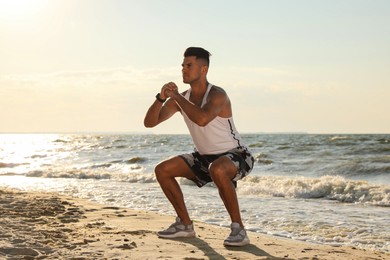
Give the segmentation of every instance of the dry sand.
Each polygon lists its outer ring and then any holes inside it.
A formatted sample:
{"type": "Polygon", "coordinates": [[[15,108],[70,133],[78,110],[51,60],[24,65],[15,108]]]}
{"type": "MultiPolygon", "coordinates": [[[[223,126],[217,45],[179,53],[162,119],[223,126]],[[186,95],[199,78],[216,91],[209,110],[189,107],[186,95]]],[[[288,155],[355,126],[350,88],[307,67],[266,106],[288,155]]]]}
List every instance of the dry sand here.
{"type": "Polygon", "coordinates": [[[248,232],[252,243],[247,246],[235,248],[222,246],[223,241],[230,231],[229,229],[198,222],[195,222],[196,238],[188,239],[161,239],[156,236],[156,231],[166,228],[174,221],[174,217],[150,212],[137,211],[123,208],[111,207],[83,200],[50,193],[27,193],[19,191],[0,188],[0,259],[174,259],[184,259],[188,260],[203,259],[354,259],[390,259],[390,254],[383,253],[349,247],[336,247],[314,244],[248,232]]]}

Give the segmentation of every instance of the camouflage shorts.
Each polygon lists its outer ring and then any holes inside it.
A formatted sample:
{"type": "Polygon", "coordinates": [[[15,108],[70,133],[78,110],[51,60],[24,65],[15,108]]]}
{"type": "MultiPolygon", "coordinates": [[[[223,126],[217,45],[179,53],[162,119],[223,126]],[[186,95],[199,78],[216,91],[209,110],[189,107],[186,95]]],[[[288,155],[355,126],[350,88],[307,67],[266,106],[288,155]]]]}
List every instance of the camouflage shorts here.
{"type": "Polygon", "coordinates": [[[187,164],[194,173],[196,177],[196,181],[195,182],[198,187],[202,187],[209,182],[212,182],[209,172],[209,165],[214,161],[219,158],[223,156],[227,157],[233,162],[237,169],[237,174],[232,181],[236,187],[237,180],[241,179],[250,173],[253,168],[254,163],[254,159],[248,149],[244,147],[239,147],[234,149],[230,150],[225,153],[213,155],[202,155],[196,151],[192,153],[185,154],[179,155],[187,164]]]}

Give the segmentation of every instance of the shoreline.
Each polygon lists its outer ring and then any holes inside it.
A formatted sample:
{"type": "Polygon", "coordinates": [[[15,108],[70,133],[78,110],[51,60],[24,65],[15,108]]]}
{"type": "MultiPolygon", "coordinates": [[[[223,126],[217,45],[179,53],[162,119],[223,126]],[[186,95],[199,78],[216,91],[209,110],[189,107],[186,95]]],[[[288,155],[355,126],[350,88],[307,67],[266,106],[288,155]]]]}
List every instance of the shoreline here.
{"type": "Polygon", "coordinates": [[[382,259],[390,259],[390,254],[374,251],[345,246],[339,247],[317,244],[251,232],[247,232],[252,244],[242,247],[224,247],[222,243],[231,229],[195,221],[194,226],[197,234],[197,238],[175,239],[162,239],[157,237],[156,232],[167,227],[174,221],[174,217],[156,213],[109,206],[77,198],[51,193],[25,192],[13,189],[0,188],[0,259],[99,259],[382,259]]]}

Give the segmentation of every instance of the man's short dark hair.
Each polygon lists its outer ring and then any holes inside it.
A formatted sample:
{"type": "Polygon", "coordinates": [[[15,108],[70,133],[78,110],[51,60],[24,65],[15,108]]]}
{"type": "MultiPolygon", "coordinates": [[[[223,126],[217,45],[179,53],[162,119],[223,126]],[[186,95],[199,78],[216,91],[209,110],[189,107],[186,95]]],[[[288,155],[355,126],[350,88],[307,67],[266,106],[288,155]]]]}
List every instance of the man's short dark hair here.
{"type": "Polygon", "coordinates": [[[208,51],[202,48],[198,47],[188,47],[184,53],[184,57],[194,56],[198,59],[202,59],[206,61],[207,65],[208,66],[209,66],[210,60],[209,58],[211,55],[208,51]]]}

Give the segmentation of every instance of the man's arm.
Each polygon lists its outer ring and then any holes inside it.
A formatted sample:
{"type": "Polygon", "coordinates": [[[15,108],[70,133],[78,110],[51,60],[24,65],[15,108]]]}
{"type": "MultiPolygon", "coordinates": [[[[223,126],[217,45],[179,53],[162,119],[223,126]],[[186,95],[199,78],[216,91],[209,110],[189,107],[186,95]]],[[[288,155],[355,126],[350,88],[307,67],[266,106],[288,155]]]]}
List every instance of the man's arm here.
{"type": "MultiPolygon", "coordinates": [[[[147,112],[144,119],[144,126],[148,128],[154,127],[161,123],[162,122],[168,119],[179,110],[179,108],[174,100],[170,99],[164,103],[161,102],[156,99],[150,107],[147,112]]],[[[161,90],[160,96],[163,100],[165,96],[166,95],[161,94],[165,92],[165,87],[161,90]]]]}
{"type": "MultiPolygon", "coordinates": [[[[190,120],[200,126],[205,126],[217,116],[221,115],[222,111],[226,114],[225,109],[226,105],[229,100],[225,92],[222,88],[217,88],[212,91],[210,91],[207,102],[202,108],[199,107],[190,102],[177,92],[173,91],[168,94],[171,98],[175,100],[177,103],[190,119],[190,120]]],[[[230,111],[228,111],[227,116],[231,115],[230,111]]]]}

